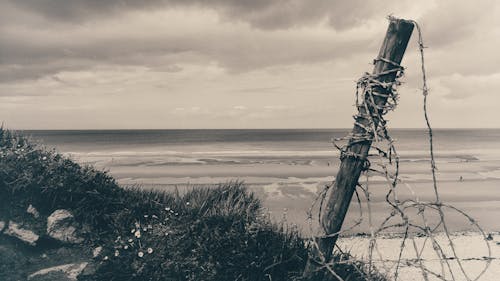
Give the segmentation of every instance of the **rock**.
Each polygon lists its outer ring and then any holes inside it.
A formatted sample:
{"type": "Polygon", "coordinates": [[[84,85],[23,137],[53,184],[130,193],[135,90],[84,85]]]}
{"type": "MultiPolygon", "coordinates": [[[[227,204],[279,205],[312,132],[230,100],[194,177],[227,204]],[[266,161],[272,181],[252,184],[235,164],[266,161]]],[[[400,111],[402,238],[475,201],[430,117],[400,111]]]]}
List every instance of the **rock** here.
{"type": "Polygon", "coordinates": [[[16,238],[33,246],[35,245],[39,238],[39,235],[28,229],[25,229],[20,226],[20,224],[10,221],[7,228],[3,233],[4,234],[16,238]]]}
{"type": "Polygon", "coordinates": [[[86,267],[88,264],[86,261],[81,263],[75,263],[56,266],[42,269],[28,276],[28,280],[38,281],[47,280],[77,280],[78,277],[86,267]]]}
{"type": "Polygon", "coordinates": [[[77,235],[77,228],[78,226],[74,219],[73,215],[69,211],[62,209],[60,209],[53,212],[47,219],[47,234],[52,238],[60,241],[66,243],[70,243],[74,244],[83,242],[85,240],[77,235]]]}
{"type": "Polygon", "coordinates": [[[101,246],[96,247],[93,251],[93,256],[94,258],[98,257],[101,253],[103,249],[103,247],[101,246]]]}
{"type": "Polygon", "coordinates": [[[45,274],[40,274],[27,279],[27,280],[34,281],[74,281],[74,279],[71,279],[66,276],[63,271],[50,271],[52,272],[48,272],[45,274]]]}
{"type": "Polygon", "coordinates": [[[33,215],[34,218],[39,218],[40,215],[38,211],[34,206],[30,204],[27,209],[26,212],[32,215],[33,215]]]}

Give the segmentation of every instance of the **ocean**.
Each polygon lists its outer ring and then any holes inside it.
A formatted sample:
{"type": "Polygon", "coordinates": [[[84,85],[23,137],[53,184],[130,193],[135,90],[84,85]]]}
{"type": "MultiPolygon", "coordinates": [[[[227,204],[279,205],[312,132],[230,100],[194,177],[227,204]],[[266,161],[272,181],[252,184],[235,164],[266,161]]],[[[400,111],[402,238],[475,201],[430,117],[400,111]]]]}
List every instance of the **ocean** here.
{"type": "MultiPolygon", "coordinates": [[[[330,139],[347,136],[349,129],[283,129],[211,130],[33,130],[20,132],[49,148],[53,148],[80,163],[91,164],[110,173],[125,187],[131,185],[166,190],[194,188],[237,180],[245,182],[250,189],[260,196],[275,219],[282,219],[285,214],[289,221],[305,226],[305,213],[318,192],[327,184],[333,181],[339,165],[339,154],[330,139]]],[[[500,215],[500,143],[500,129],[435,129],[434,134],[435,150],[439,181],[442,188],[443,200],[453,202],[477,215],[490,226],[500,229],[500,222],[494,222],[495,215],[500,215]]],[[[421,200],[432,200],[428,136],[425,129],[396,129],[391,131],[400,159],[401,178],[410,185],[414,186],[412,192],[417,194],[421,200]]],[[[373,203],[381,205],[373,211],[382,213],[388,209],[383,204],[386,191],[382,178],[373,177],[374,188],[372,197],[373,203]]],[[[467,229],[466,223],[457,222],[455,224],[458,229],[467,229]]],[[[410,196],[410,192],[404,190],[402,196],[410,196]]]]}

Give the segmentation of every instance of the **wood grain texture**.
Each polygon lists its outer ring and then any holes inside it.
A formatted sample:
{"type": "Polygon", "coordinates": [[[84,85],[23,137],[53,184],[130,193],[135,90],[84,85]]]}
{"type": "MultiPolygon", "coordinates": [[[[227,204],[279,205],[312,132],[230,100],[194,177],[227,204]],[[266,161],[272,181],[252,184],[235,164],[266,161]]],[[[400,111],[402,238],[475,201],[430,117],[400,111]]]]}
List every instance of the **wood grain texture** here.
{"type": "MultiPolygon", "coordinates": [[[[367,140],[352,144],[350,151],[360,155],[362,159],[350,157],[347,157],[342,160],[334,185],[328,193],[321,216],[321,224],[327,235],[340,232],[346,214],[361,173],[363,169],[364,161],[368,154],[371,145],[371,141],[367,140]]],[[[403,57],[414,26],[411,21],[399,19],[391,19],[387,32],[378,56],[399,64],[403,57]]],[[[338,235],[330,237],[316,239],[322,255],[327,262],[331,259],[333,251],[338,235]]],[[[310,259],[307,264],[305,269],[304,276],[314,280],[336,280],[318,270],[318,264],[310,259]]],[[[373,74],[376,75],[395,68],[396,66],[390,63],[379,60],[377,60],[374,66],[373,74]]],[[[388,74],[379,76],[377,79],[381,82],[394,82],[397,74],[393,72],[388,74]]],[[[375,103],[379,106],[384,106],[387,101],[387,97],[379,96],[375,96],[375,103]]],[[[352,134],[364,134],[364,129],[355,123],[352,134]]],[[[356,121],[363,125],[368,125],[369,121],[364,118],[357,118],[356,121]]],[[[319,261],[320,253],[313,250],[311,254],[314,259],[319,261]]],[[[358,107],[358,111],[362,115],[367,113],[364,107],[358,107]]],[[[381,120],[374,118],[375,125],[381,120]]],[[[383,93],[383,89],[374,89],[383,93]]]]}

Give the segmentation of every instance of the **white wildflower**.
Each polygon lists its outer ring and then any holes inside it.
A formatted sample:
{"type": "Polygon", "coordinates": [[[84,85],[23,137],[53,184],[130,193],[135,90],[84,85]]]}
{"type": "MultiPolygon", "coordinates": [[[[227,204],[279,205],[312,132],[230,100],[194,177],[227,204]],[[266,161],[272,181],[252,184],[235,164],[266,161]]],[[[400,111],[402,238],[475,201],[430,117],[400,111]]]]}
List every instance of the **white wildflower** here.
{"type": "Polygon", "coordinates": [[[138,255],[141,259],[144,255],[145,254],[141,251],[140,252],[139,250],[138,255]]]}
{"type": "Polygon", "coordinates": [[[147,250],[148,254],[152,254],[153,253],[153,249],[149,247],[147,250]]]}

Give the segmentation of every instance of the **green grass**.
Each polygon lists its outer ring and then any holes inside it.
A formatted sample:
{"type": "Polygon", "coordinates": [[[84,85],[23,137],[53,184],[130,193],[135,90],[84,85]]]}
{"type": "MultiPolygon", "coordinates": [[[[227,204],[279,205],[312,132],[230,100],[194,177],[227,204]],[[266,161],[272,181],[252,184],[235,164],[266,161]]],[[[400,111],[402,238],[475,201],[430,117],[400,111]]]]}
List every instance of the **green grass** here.
{"type": "MultiPolygon", "coordinates": [[[[57,209],[69,209],[81,225],[85,242],[74,250],[90,253],[95,247],[103,246],[102,254],[94,260],[97,272],[79,278],[84,280],[299,280],[307,258],[306,242],[297,231],[286,226],[272,223],[262,210],[260,201],[239,182],[232,182],[213,187],[193,189],[184,194],[149,191],[138,188],[124,189],[119,186],[111,176],[90,166],[82,166],[54,151],[48,150],[11,131],[0,129],[0,221],[22,221],[36,232],[43,233],[46,227],[46,217],[57,209]],[[42,214],[38,220],[26,214],[26,207],[31,204],[42,214]]],[[[351,266],[343,264],[337,267],[340,275],[355,280],[363,280],[362,275],[351,266]]],[[[19,273],[19,265],[14,262],[9,268],[16,268],[15,277],[26,276],[19,273]]],[[[0,247],[9,241],[0,240],[0,247]]]]}

